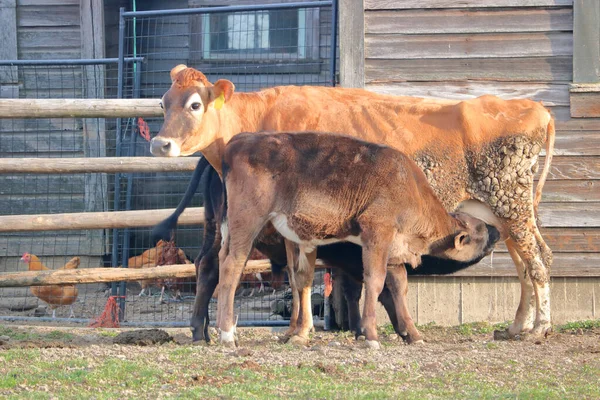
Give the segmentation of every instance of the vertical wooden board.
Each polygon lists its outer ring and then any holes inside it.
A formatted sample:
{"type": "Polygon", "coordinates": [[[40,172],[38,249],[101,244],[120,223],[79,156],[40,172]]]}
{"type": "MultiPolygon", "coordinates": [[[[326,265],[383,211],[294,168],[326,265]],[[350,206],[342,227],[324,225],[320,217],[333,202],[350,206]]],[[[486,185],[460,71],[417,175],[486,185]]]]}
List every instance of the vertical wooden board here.
{"type": "MultiPolygon", "coordinates": [[[[17,60],[17,44],[16,13],[15,0],[3,0],[0,4],[0,60],[17,60]]],[[[18,78],[17,67],[0,67],[0,84],[14,83],[18,83],[18,78]]]]}
{"type": "Polygon", "coordinates": [[[364,45],[364,11],[363,0],[340,0],[338,8],[340,60],[340,83],[342,87],[362,88],[364,85],[364,62],[365,58],[364,45]]]}
{"type": "Polygon", "coordinates": [[[418,291],[419,304],[418,305],[418,319],[420,324],[434,322],[439,325],[456,325],[460,323],[460,278],[451,278],[433,277],[428,279],[424,278],[419,278],[418,291]]]}
{"type": "Polygon", "coordinates": [[[582,0],[574,0],[573,47],[573,55],[574,61],[573,66],[574,82],[579,83],[595,83],[600,81],[600,2],[596,1],[582,0]]]}

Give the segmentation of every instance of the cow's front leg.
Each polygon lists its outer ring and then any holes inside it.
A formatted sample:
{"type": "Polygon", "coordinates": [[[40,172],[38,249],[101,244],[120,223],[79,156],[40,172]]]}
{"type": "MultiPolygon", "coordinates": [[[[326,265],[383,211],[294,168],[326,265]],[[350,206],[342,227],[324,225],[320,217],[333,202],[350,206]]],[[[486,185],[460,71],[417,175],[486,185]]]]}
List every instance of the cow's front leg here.
{"type": "Polygon", "coordinates": [[[361,225],[363,231],[361,238],[363,245],[363,253],[362,253],[364,269],[365,293],[365,299],[362,320],[362,331],[366,338],[366,342],[369,347],[377,349],[380,348],[377,332],[376,307],[377,299],[382,291],[385,283],[388,257],[391,242],[394,236],[394,228],[385,229],[385,227],[381,225],[375,228],[367,229],[361,225]]]}
{"type": "Polygon", "coordinates": [[[219,277],[219,270],[218,261],[212,250],[200,259],[196,259],[197,271],[197,282],[195,302],[191,320],[191,325],[193,340],[194,342],[203,341],[210,342],[210,336],[208,332],[209,324],[209,309],[210,301],[218,283],[219,277]]]}
{"type": "Polygon", "coordinates": [[[347,306],[349,330],[354,333],[357,338],[361,333],[361,319],[359,303],[362,293],[362,282],[358,281],[342,270],[339,270],[336,278],[342,280],[341,285],[347,306]]]}

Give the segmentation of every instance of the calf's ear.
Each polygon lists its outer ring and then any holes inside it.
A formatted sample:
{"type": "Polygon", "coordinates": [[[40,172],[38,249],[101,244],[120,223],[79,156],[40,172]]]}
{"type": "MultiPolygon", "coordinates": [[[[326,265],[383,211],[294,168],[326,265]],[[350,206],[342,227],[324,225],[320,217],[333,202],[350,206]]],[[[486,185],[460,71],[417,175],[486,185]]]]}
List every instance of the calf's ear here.
{"type": "Polygon", "coordinates": [[[183,64],[179,64],[172,69],[170,73],[170,77],[172,81],[172,83],[175,82],[178,73],[187,68],[187,66],[183,64]]]}
{"type": "Polygon", "coordinates": [[[221,108],[225,102],[229,101],[235,89],[234,85],[230,80],[221,79],[215,82],[215,83],[209,90],[210,97],[209,102],[215,102],[213,106],[217,109],[221,108]]]}
{"type": "Polygon", "coordinates": [[[454,243],[455,247],[457,250],[461,250],[465,246],[470,243],[471,239],[469,234],[464,231],[460,231],[455,237],[454,243]]]}

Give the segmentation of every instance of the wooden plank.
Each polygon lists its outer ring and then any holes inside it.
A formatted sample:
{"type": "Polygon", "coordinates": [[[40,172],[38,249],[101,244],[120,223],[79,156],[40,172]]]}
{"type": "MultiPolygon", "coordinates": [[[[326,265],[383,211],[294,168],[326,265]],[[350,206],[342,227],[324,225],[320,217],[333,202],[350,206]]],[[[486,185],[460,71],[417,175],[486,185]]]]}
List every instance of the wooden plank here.
{"type": "MultiPolygon", "coordinates": [[[[104,0],[81,0],[79,12],[81,20],[81,28],[80,32],[82,46],[81,50],[83,58],[99,59],[105,57],[104,18],[104,0]]],[[[86,174],[84,186],[84,212],[99,212],[108,210],[108,182],[106,174],[86,174]]],[[[86,157],[106,157],[106,126],[105,119],[85,118],[83,122],[83,133],[84,153],[86,157]]],[[[83,67],[84,74],[83,85],[85,98],[104,98],[106,73],[106,67],[101,65],[83,67]]],[[[99,232],[88,232],[88,240],[93,243],[92,236],[99,232]]],[[[108,245],[108,233],[104,232],[108,245]]],[[[101,251],[101,248],[95,250],[101,251]]]]}
{"type": "Polygon", "coordinates": [[[480,8],[484,7],[488,8],[495,7],[534,7],[571,6],[574,0],[485,0],[483,3],[482,0],[425,0],[417,1],[407,0],[365,0],[365,9],[369,10],[384,9],[419,9],[442,8],[480,8]]]}
{"type": "MultiPolygon", "coordinates": [[[[7,60],[13,60],[17,59],[17,44],[16,13],[15,0],[3,0],[0,4],[0,59],[7,60]]],[[[18,83],[18,78],[17,67],[6,67],[2,66],[0,69],[0,86],[3,84],[18,83]]]]}
{"type": "Polygon", "coordinates": [[[49,12],[47,3],[46,6],[31,6],[19,8],[18,27],[29,27],[33,28],[38,27],[58,27],[62,26],[67,27],[75,27],[79,26],[79,10],[77,6],[73,5],[51,5],[53,11],[49,12]]]}
{"type": "Polygon", "coordinates": [[[1,133],[0,148],[0,153],[14,153],[18,158],[18,153],[51,152],[83,152],[83,144],[80,132],[72,132],[66,131],[66,132],[35,135],[1,133]]]}
{"type": "Polygon", "coordinates": [[[550,57],[497,58],[415,59],[395,60],[381,59],[365,59],[365,83],[405,81],[453,81],[476,80],[521,82],[526,81],[546,82],[559,81],[567,82],[572,80],[572,58],[568,56],[550,57]]]}
{"type": "MultiPolygon", "coordinates": [[[[551,269],[551,277],[595,277],[600,276],[600,253],[555,253],[553,263],[551,269]]],[[[508,253],[503,254],[494,254],[491,262],[489,256],[485,258],[479,263],[466,269],[451,275],[456,277],[461,276],[477,277],[502,276],[517,276],[515,267],[508,253]]]]}
{"type": "Polygon", "coordinates": [[[13,100],[0,100],[0,118],[112,118],[159,117],[163,115],[159,99],[15,99],[13,100]]]}
{"type": "Polygon", "coordinates": [[[339,33],[340,63],[339,67],[340,75],[340,84],[343,87],[356,88],[362,88],[364,84],[365,73],[364,68],[365,53],[364,44],[364,0],[340,0],[338,9],[339,33]]]}
{"type": "Polygon", "coordinates": [[[551,32],[547,33],[516,33],[494,34],[455,34],[433,35],[365,35],[365,57],[383,59],[464,58],[534,57],[565,56],[571,56],[573,49],[572,34],[568,32],[551,32]]]}
{"type": "Polygon", "coordinates": [[[199,158],[195,157],[161,158],[155,157],[103,157],[101,158],[75,158],[65,159],[43,158],[24,158],[0,159],[0,173],[8,174],[23,173],[35,174],[90,173],[142,172],[170,172],[193,171],[197,164],[199,158]]]}
{"type": "Polygon", "coordinates": [[[543,226],[548,227],[596,227],[600,228],[600,203],[596,202],[574,203],[568,203],[559,202],[555,203],[545,203],[539,210],[539,215],[543,226]]]}
{"type": "Polygon", "coordinates": [[[600,156],[600,131],[560,131],[556,136],[555,150],[553,154],[557,155],[588,156],[600,156]]]}
{"type": "Polygon", "coordinates": [[[393,95],[410,96],[432,98],[441,98],[461,100],[478,97],[487,94],[495,95],[505,99],[526,98],[539,101],[543,101],[545,105],[556,105],[563,106],[569,104],[568,84],[540,83],[529,83],[485,82],[481,81],[469,82],[397,82],[385,84],[367,84],[365,88],[374,92],[393,95]]]}
{"type": "MultiPolygon", "coordinates": [[[[550,170],[548,179],[565,179],[596,180],[600,179],[600,157],[584,157],[562,156],[554,156],[550,170]]],[[[540,156],[539,164],[543,165],[545,158],[540,156]]]]}
{"type": "MultiPolygon", "coordinates": [[[[549,228],[541,227],[541,232],[545,241],[554,253],[600,253],[600,229],[596,228],[549,228]]],[[[498,243],[494,250],[494,254],[507,253],[508,251],[504,243],[498,243]]]]}
{"type": "Polygon", "coordinates": [[[68,27],[54,28],[51,27],[47,28],[20,28],[18,31],[18,38],[19,48],[25,50],[35,48],[64,48],[80,48],[81,44],[80,32],[78,27],[68,27]]]}
{"type": "Polygon", "coordinates": [[[561,106],[559,107],[549,107],[555,119],[557,131],[564,131],[562,130],[573,131],[577,130],[582,131],[600,131],[600,118],[572,118],[570,114],[570,107],[561,106]]]}
{"type": "Polygon", "coordinates": [[[542,202],[600,202],[600,180],[547,180],[544,186],[542,202]]]}
{"type": "Polygon", "coordinates": [[[596,118],[600,117],[600,91],[596,92],[575,92],[571,91],[570,96],[570,104],[571,116],[575,118],[596,118]]]}
{"type": "Polygon", "coordinates": [[[580,0],[574,0],[574,23],[573,34],[574,82],[579,83],[596,83],[600,81],[600,2],[596,1],[580,0]]]}
{"type": "Polygon", "coordinates": [[[365,34],[433,34],[523,32],[573,31],[573,12],[572,8],[548,9],[487,9],[472,10],[443,9],[423,10],[387,11],[365,11],[365,34]]]}
{"type": "MultiPolygon", "coordinates": [[[[28,215],[8,215],[0,216],[0,232],[23,232],[73,230],[130,228],[154,226],[170,215],[175,209],[160,209],[151,211],[145,210],[104,212],[90,212],[51,214],[28,215]]],[[[186,209],[181,215],[178,221],[179,225],[197,225],[204,222],[204,207],[192,207],[186,209]]]]}

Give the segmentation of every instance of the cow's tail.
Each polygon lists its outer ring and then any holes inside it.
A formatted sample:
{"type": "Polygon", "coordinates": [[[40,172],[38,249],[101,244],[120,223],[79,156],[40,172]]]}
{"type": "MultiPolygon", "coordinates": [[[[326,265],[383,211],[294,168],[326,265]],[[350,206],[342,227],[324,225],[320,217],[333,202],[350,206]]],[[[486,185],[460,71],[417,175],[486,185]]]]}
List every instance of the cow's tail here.
{"type": "Polygon", "coordinates": [[[205,157],[201,157],[196,167],[183,197],[174,212],[168,217],[155,226],[152,231],[151,236],[153,243],[156,243],[160,240],[170,241],[177,224],[178,218],[189,204],[197,189],[204,171],[209,164],[205,157]]]}
{"type": "Polygon", "coordinates": [[[547,127],[546,148],[546,156],[544,166],[541,173],[536,189],[535,195],[533,203],[534,210],[534,214],[537,219],[538,213],[538,207],[542,197],[543,188],[550,170],[554,150],[555,140],[555,124],[554,119],[551,114],[550,119],[547,127]]]}

